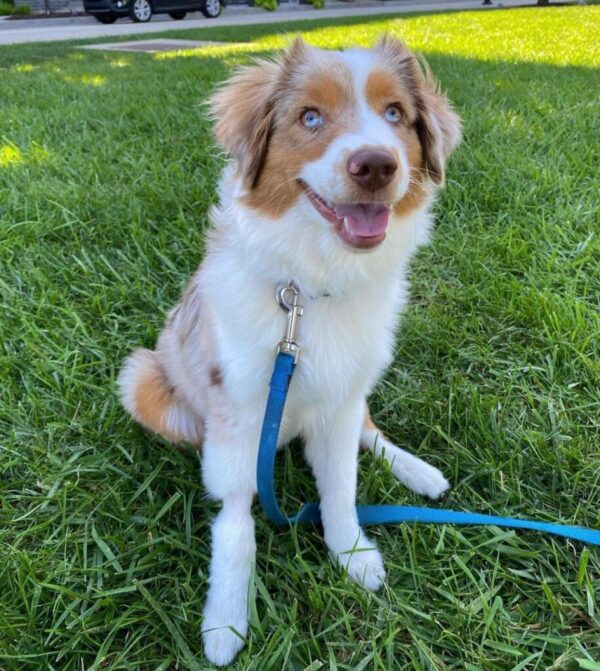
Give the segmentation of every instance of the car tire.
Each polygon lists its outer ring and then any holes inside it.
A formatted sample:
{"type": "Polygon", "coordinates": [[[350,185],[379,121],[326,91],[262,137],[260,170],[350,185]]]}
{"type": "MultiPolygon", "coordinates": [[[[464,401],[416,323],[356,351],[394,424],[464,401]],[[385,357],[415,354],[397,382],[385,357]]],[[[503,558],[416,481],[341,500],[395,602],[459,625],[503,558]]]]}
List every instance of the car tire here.
{"type": "Polygon", "coordinates": [[[133,21],[142,23],[149,21],[152,15],[152,6],[149,0],[132,0],[130,10],[130,16],[133,21]]]}
{"type": "Polygon", "coordinates": [[[173,20],[180,20],[184,19],[187,13],[186,11],[177,11],[173,12],[170,12],[169,15],[173,20]]]}
{"type": "Polygon", "coordinates": [[[217,18],[220,14],[222,9],[222,5],[220,0],[204,0],[201,7],[201,11],[204,16],[208,18],[217,18]]]}
{"type": "Polygon", "coordinates": [[[95,19],[102,24],[111,24],[115,22],[117,20],[118,16],[114,14],[97,14],[99,15],[95,15],[95,19]]]}

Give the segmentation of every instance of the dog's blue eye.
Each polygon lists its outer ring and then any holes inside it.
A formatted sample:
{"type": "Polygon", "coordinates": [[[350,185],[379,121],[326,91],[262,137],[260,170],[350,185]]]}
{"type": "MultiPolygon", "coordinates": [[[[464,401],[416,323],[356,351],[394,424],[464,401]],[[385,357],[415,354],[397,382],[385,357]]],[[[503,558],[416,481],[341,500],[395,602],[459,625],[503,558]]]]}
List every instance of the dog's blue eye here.
{"type": "Polygon", "coordinates": [[[323,118],[317,109],[311,109],[304,112],[301,117],[301,122],[305,127],[310,129],[317,128],[323,125],[323,118]]]}
{"type": "Polygon", "coordinates": [[[400,109],[397,105],[389,105],[385,111],[384,116],[387,121],[391,123],[398,123],[402,118],[402,113],[400,109]]]}

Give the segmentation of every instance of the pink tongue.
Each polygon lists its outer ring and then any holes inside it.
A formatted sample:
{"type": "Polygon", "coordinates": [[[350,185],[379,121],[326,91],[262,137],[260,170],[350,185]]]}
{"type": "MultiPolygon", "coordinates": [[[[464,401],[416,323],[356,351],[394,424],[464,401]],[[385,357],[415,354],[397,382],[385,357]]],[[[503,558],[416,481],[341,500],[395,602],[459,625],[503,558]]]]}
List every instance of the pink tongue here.
{"type": "Polygon", "coordinates": [[[367,203],[369,204],[347,205],[341,205],[335,206],[335,214],[340,219],[346,219],[346,224],[350,231],[358,237],[370,237],[382,234],[387,228],[389,216],[389,208],[381,204],[367,203]]]}

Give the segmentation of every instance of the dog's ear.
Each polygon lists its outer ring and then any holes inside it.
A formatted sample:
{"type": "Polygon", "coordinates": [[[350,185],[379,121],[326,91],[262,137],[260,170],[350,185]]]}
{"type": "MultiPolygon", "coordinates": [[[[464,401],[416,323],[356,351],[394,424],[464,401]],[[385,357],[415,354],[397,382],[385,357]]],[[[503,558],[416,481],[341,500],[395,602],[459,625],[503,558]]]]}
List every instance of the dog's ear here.
{"type": "Polygon", "coordinates": [[[251,188],[256,184],[266,157],[269,141],[273,128],[277,98],[280,94],[285,75],[300,58],[307,45],[298,37],[277,61],[258,60],[251,65],[241,67],[213,94],[209,101],[209,114],[215,123],[214,130],[218,143],[236,159],[245,185],[251,188]]]}
{"type": "Polygon", "coordinates": [[[280,72],[280,66],[274,62],[262,60],[250,65],[239,68],[212,96],[209,101],[210,117],[215,121],[214,130],[217,141],[237,161],[240,172],[246,184],[252,188],[257,179],[264,160],[273,121],[274,107],[274,95],[280,72]]]}
{"type": "Polygon", "coordinates": [[[443,184],[444,180],[446,161],[461,141],[461,121],[447,97],[441,90],[425,62],[420,62],[402,41],[385,34],[380,40],[376,47],[384,56],[392,60],[407,84],[415,101],[417,112],[415,125],[422,149],[423,159],[423,167],[430,179],[437,184],[443,184]]]}
{"type": "Polygon", "coordinates": [[[451,105],[447,97],[441,90],[438,83],[425,68],[422,78],[418,106],[419,114],[416,127],[422,147],[424,167],[433,182],[440,185],[444,183],[446,161],[461,141],[462,130],[460,118],[451,105]]]}

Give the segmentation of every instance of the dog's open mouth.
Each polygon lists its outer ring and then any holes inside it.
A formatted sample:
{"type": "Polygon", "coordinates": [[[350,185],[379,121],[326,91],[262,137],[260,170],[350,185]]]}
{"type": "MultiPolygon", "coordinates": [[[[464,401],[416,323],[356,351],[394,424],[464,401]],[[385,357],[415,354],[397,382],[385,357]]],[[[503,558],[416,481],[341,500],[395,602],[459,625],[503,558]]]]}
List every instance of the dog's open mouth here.
{"type": "Polygon", "coordinates": [[[334,225],[337,232],[344,242],[356,248],[366,249],[375,247],[385,239],[389,218],[390,208],[382,203],[330,204],[317,194],[304,181],[299,180],[310,202],[325,219],[334,225]]]}

